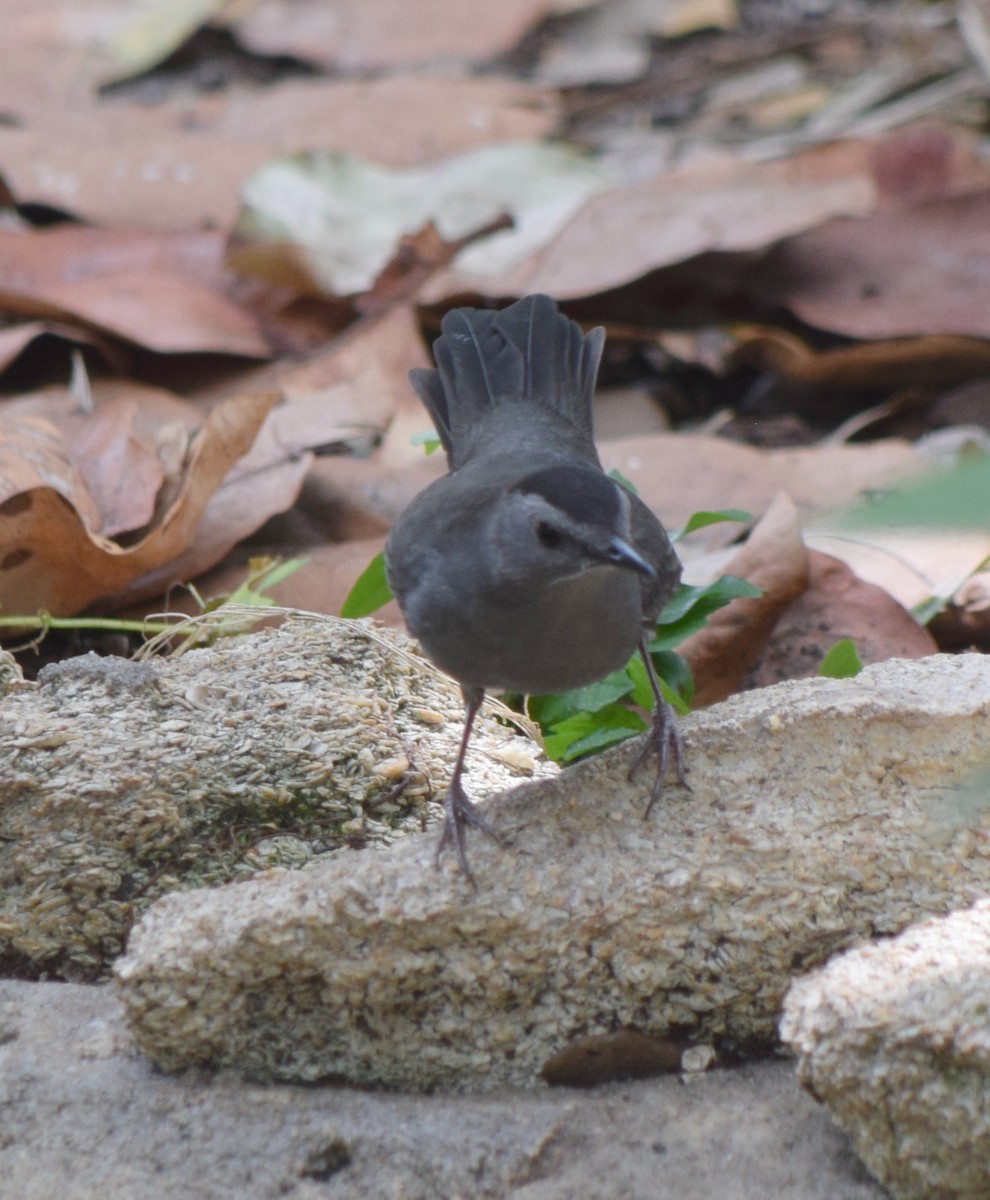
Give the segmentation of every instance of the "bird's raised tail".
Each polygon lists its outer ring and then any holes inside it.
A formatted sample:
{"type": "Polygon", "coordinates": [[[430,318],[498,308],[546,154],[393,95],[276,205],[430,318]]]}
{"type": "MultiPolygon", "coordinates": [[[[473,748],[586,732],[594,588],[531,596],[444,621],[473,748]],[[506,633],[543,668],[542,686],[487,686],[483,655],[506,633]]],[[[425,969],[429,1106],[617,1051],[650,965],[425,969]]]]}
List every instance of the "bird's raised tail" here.
{"type": "Polygon", "coordinates": [[[471,433],[490,409],[508,403],[528,403],[545,407],[566,418],[587,443],[594,457],[591,403],[605,336],[600,327],[584,335],[577,324],[562,314],[549,296],[534,293],[499,311],[458,307],[446,314],[441,325],[441,335],[433,345],[437,369],[413,369],[410,380],[430,414],[453,469],[459,467],[462,448],[469,444],[471,433]]]}

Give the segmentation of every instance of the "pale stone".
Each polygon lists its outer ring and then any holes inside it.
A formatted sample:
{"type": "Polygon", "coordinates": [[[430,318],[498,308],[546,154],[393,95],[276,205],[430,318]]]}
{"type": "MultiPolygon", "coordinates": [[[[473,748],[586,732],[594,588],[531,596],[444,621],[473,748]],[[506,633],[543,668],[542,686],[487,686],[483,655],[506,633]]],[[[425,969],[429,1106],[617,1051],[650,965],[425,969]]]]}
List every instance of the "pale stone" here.
{"type": "Polygon", "coordinates": [[[861,1159],[897,1200],[984,1200],[990,1192],[990,901],[984,900],[967,910],[912,926],[893,939],[857,947],[831,961],[826,967],[796,981],[787,995],[781,1035],[800,1056],[798,1077],[826,1105],[835,1120],[849,1135],[861,1159]]]}
{"type": "MultiPolygon", "coordinates": [[[[220,639],[214,647],[141,663],[89,654],[47,667],[39,685],[6,681],[0,666],[0,800],[0,972],[86,979],[105,975],[137,914],[168,890],[223,883],[275,867],[295,867],[337,854],[352,855],[351,845],[385,844],[440,818],[445,787],[459,746],[464,705],[458,687],[417,655],[406,636],[368,623],[298,616],[275,630],[220,639]],[[423,724],[424,705],[435,719],[423,724]]],[[[521,737],[485,710],[476,725],[467,772],[468,786],[483,795],[523,778],[557,773],[528,740],[528,758],[515,749],[521,737]]]]}
{"type": "Polygon", "coordinates": [[[649,767],[627,779],[635,748],[623,747],[551,779],[492,798],[485,811],[505,844],[474,835],[469,849],[479,888],[474,892],[449,857],[434,870],[434,836],[220,889],[167,896],[146,913],[116,971],[128,1017],[141,1048],[167,1070],[197,1063],[228,1065],[254,1077],[305,1080],[333,1076],[402,1088],[488,1089],[506,1083],[533,1084],[544,1062],[573,1039],[629,1027],[659,1038],[671,1032],[732,1049],[773,1042],[782,998],[791,977],[869,934],[897,932],[920,917],[967,904],[990,891],[990,823],[985,807],[952,802],[987,751],[990,661],[978,655],[886,662],[851,680],[804,680],[741,695],[682,722],[691,793],[672,783],[648,822],[641,817],[651,782],[649,767]]]}

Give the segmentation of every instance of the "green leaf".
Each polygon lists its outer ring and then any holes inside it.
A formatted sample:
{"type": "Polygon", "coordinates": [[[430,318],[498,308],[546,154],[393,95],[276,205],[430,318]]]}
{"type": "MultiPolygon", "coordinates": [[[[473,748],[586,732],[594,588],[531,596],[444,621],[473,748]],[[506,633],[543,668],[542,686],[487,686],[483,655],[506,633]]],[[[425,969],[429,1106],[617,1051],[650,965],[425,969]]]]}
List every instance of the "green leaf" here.
{"type": "Polygon", "coordinates": [[[262,607],[272,606],[275,602],[267,593],[267,589],[272,588],[305,565],[308,559],[303,556],[286,560],[264,556],[250,559],[248,577],[228,595],[204,605],[204,611],[213,611],[225,604],[262,607]]]}
{"type": "Polygon", "coordinates": [[[341,609],[341,616],[347,618],[357,618],[365,616],[384,606],[393,596],[387,578],[383,553],[379,553],[371,561],[351,589],[341,609]]]}
{"type": "Polygon", "coordinates": [[[695,531],[713,524],[728,522],[750,523],[753,519],[752,515],[745,510],[737,509],[695,512],[681,528],[670,535],[672,541],[677,541],[695,531]]]}
{"type": "Polygon", "coordinates": [[[843,524],[846,528],[874,528],[878,526],[940,528],[986,528],[990,502],[990,457],[982,454],[977,458],[964,461],[950,469],[931,473],[912,484],[871,498],[864,505],[845,517],[843,524]]]}
{"type": "Polygon", "coordinates": [[[818,671],[819,676],[839,679],[855,677],[863,668],[863,664],[859,657],[855,644],[851,639],[842,639],[834,644],[828,651],[823,658],[818,671]]]}
{"type": "Polygon", "coordinates": [[[911,607],[910,612],[915,619],[920,625],[925,626],[936,616],[946,609],[951,601],[951,596],[941,595],[932,595],[911,607]]]}
{"type": "Polygon", "coordinates": [[[762,590],[736,576],[724,575],[710,584],[702,586],[682,585],[661,614],[656,635],[649,645],[650,652],[671,649],[702,628],[711,614],[735,599],[742,598],[756,598],[762,594],[762,590]]]}
{"type": "Polygon", "coordinates": [[[616,468],[612,468],[608,473],[609,477],[634,496],[638,496],[638,490],[634,484],[629,480],[616,468]]]}
{"type": "Polygon", "coordinates": [[[558,762],[570,762],[583,755],[603,749],[647,728],[646,722],[636,713],[620,704],[613,704],[595,713],[577,713],[555,726],[544,738],[545,749],[550,758],[558,762]]]}
{"type": "Polygon", "coordinates": [[[567,718],[582,712],[594,713],[628,695],[634,689],[626,669],[621,669],[596,682],[584,687],[563,692],[529,697],[527,707],[530,716],[545,728],[553,727],[567,718]]]}
{"type": "Polygon", "coordinates": [[[986,570],[990,562],[990,556],[986,556],[960,576],[943,584],[939,591],[911,607],[911,612],[920,625],[926,625],[949,606],[960,589],[975,575],[986,570]]]}

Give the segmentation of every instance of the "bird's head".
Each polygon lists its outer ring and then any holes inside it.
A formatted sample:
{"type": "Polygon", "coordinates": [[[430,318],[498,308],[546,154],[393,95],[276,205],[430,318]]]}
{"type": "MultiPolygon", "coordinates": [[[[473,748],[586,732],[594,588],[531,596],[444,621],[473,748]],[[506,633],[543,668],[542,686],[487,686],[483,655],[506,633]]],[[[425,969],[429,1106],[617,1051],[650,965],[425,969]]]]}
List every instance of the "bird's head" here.
{"type": "Polygon", "coordinates": [[[650,579],[656,575],[655,568],[640,555],[630,543],[629,495],[598,469],[585,465],[557,464],[530,474],[505,493],[494,508],[491,532],[494,575],[506,584],[547,586],[597,568],[627,569],[650,579]]]}

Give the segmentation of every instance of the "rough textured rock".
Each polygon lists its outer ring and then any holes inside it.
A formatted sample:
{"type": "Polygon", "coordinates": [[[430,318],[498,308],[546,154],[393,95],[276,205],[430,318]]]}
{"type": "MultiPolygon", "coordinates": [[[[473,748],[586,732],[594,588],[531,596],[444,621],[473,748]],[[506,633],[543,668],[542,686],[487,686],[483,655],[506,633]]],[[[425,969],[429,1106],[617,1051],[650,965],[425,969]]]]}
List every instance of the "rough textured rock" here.
{"type": "MultiPolygon", "coordinates": [[[[146,663],[89,655],[47,667],[41,684],[14,683],[0,701],[0,974],[59,974],[78,979],[105,974],[137,913],[167,891],[249,877],[274,865],[294,866],[365,843],[384,843],[437,817],[462,730],[462,701],[457,687],[412,653],[406,637],[365,623],[297,618],[274,630],[222,640],[215,647],[146,663]]],[[[556,773],[527,740],[487,716],[473,736],[469,786],[483,793],[532,774],[556,773]]]]}
{"type": "Polygon", "coordinates": [[[821,970],[795,982],[787,996],[782,1035],[800,1055],[800,1080],[825,1103],[837,1123],[849,1133],[862,1160],[899,1200],[985,1200],[990,1191],[990,903],[984,900],[969,910],[913,926],[894,939],[849,950],[821,970]]]}
{"type": "Polygon", "coordinates": [[[6,1200],[405,1200],[574,1200],[711,1200],[883,1200],[883,1191],[866,1176],[824,1111],[799,1089],[790,1062],[768,1062],[681,1081],[677,1077],[584,1091],[504,1092],[484,1097],[402,1096],[333,1087],[261,1086],[200,1071],[164,1077],[136,1052],[124,1028],[116,999],[106,986],[0,982],[0,1195],[6,1200]]]}
{"type": "Polygon", "coordinates": [[[434,871],[432,837],[216,890],[167,896],[145,915],[116,971],[129,1019],[141,1048],[168,1070],[199,1063],[227,1064],[255,1077],[305,1080],[334,1076],[404,1088],[488,1089],[504,1083],[532,1084],[546,1060],[573,1039],[628,1027],[659,1037],[672,1031],[737,1047],[773,1039],[781,1000],[792,976],[870,933],[894,933],[922,916],[966,905],[990,890],[990,824],[985,810],[955,804],[953,791],[987,754],[990,660],[977,655],[881,664],[850,680],[806,680],[739,696],[683,722],[692,794],[671,785],[650,822],[640,817],[650,775],[628,782],[629,747],[493,800],[485,809],[506,845],[474,837],[471,852],[480,890],[473,892],[451,862],[434,871]]]}

